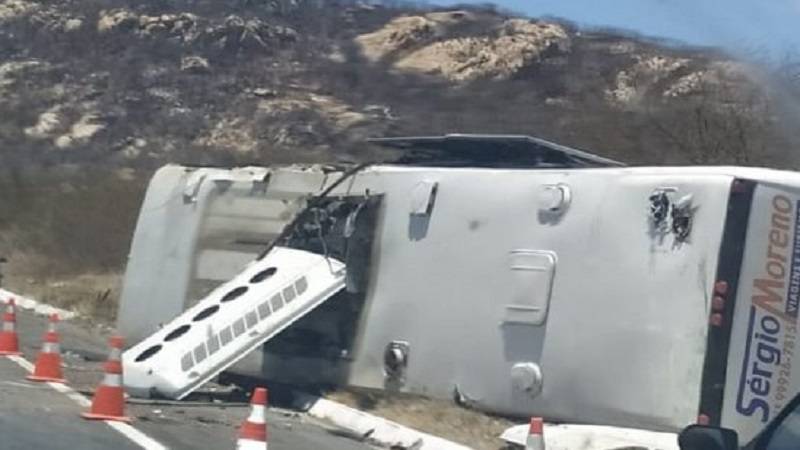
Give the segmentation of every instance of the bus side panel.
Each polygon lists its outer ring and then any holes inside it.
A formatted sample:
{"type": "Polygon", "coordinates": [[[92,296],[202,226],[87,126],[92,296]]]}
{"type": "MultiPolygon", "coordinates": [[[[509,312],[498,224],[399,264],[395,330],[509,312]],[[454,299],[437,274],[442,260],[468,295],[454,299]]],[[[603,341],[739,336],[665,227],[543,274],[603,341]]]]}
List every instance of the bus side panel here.
{"type": "Polygon", "coordinates": [[[745,249],[735,302],[735,307],[726,378],[722,425],[738,431],[742,444],[750,441],[784,406],[800,389],[800,361],[796,360],[796,341],[798,330],[798,302],[800,295],[800,189],[763,183],[756,186],[747,231],[745,249]]]}

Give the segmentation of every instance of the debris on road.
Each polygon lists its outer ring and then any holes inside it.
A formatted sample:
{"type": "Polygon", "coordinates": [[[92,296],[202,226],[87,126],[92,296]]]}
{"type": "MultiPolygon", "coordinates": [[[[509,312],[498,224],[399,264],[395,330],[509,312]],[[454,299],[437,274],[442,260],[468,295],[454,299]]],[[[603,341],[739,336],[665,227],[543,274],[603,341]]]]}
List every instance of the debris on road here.
{"type": "Polygon", "coordinates": [[[306,414],[318,419],[326,421],[346,431],[353,436],[361,436],[365,441],[389,448],[396,449],[435,450],[469,450],[469,447],[449,441],[445,439],[415,430],[396,423],[324,398],[296,393],[296,405],[311,405],[306,414]]]}

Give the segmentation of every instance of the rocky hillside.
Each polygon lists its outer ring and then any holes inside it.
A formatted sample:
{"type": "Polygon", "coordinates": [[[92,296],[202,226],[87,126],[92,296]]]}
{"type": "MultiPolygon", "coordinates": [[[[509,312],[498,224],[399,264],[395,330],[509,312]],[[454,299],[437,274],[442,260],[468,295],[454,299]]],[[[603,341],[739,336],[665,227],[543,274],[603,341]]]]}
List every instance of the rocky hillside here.
{"type": "Polygon", "coordinates": [[[368,136],[455,132],[497,132],[534,134],[635,163],[745,162],[771,164],[794,163],[794,159],[777,150],[797,138],[781,133],[771,90],[765,88],[760,71],[711,51],[690,50],[612,33],[583,31],[565,23],[509,17],[487,8],[429,11],[345,2],[226,0],[127,2],[123,0],[0,0],[0,146],[6,166],[71,164],[152,168],[169,161],[199,164],[242,164],[372,157],[361,141],[368,136]]]}
{"type": "Polygon", "coordinates": [[[223,165],[378,159],[390,157],[363,144],[366,137],[456,132],[532,134],[635,164],[740,163],[797,168],[800,114],[796,114],[800,70],[768,71],[762,66],[738,62],[715,50],[688,48],[615,32],[580,29],[566,22],[515,17],[488,7],[439,10],[369,4],[353,0],[0,0],[0,253],[17,255],[13,267],[48,267],[47,272],[116,271],[122,267],[144,183],[153,169],[167,162],[223,165]]]}

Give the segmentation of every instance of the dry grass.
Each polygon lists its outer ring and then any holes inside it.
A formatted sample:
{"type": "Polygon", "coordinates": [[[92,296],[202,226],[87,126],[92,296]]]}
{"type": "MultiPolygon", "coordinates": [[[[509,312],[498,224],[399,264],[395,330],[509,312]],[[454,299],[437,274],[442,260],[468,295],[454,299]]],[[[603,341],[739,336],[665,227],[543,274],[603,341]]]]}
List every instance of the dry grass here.
{"type": "Polygon", "coordinates": [[[93,274],[85,274],[64,278],[45,278],[31,274],[27,276],[17,273],[8,275],[7,285],[10,290],[35,299],[38,301],[72,311],[89,318],[94,322],[111,323],[115,320],[117,310],[122,278],[121,273],[93,274]]]}
{"type": "Polygon", "coordinates": [[[10,261],[3,265],[4,285],[10,289],[43,302],[74,311],[102,322],[112,322],[115,317],[121,284],[121,276],[144,189],[144,180],[150,174],[123,174],[119,172],[87,169],[76,172],[52,169],[39,171],[32,170],[0,177],[0,254],[10,261]]]}
{"type": "Polygon", "coordinates": [[[462,408],[450,402],[409,396],[395,396],[372,392],[335,391],[326,395],[327,398],[399,423],[409,427],[467,445],[477,450],[497,450],[503,447],[503,443],[498,437],[507,428],[516,423],[503,418],[490,416],[483,413],[462,408]]]}
{"type": "Polygon", "coordinates": [[[65,169],[31,170],[0,174],[0,254],[11,257],[7,270],[11,273],[23,273],[28,276],[51,278],[94,273],[118,272],[124,264],[149,173],[133,174],[89,168],[75,171],[65,169]]]}

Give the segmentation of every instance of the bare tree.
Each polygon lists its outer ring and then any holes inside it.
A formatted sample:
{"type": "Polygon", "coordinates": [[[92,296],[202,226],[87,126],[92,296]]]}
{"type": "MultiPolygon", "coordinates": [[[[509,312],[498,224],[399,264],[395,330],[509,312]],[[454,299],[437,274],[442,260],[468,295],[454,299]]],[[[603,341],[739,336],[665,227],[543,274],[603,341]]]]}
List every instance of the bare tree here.
{"type": "Polygon", "coordinates": [[[764,154],[770,133],[771,103],[767,91],[762,89],[754,89],[748,92],[734,91],[723,83],[710,83],[704,82],[699,89],[689,97],[674,101],[667,99],[651,100],[646,110],[648,122],[657,133],[681,152],[688,161],[695,164],[747,164],[752,162],[760,155],[764,154]]]}

